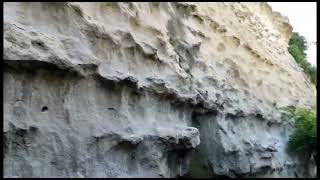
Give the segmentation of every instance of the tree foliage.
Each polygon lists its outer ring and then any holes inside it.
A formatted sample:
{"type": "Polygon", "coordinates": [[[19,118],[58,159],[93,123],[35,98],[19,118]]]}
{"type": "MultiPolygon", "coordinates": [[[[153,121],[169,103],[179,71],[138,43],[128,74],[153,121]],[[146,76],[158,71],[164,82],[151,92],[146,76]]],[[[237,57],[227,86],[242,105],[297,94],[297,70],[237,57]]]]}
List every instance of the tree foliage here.
{"type": "Polygon", "coordinates": [[[306,40],[302,35],[301,37],[298,33],[294,33],[289,42],[289,46],[288,49],[289,53],[293,56],[298,65],[302,68],[305,74],[307,74],[310,79],[310,81],[316,85],[316,78],[317,71],[316,67],[310,64],[307,60],[307,56],[305,52],[308,48],[308,45],[306,40]]]}
{"type": "Polygon", "coordinates": [[[290,117],[294,119],[295,126],[295,130],[291,136],[289,142],[289,148],[294,151],[299,152],[306,153],[304,154],[309,155],[313,152],[316,152],[316,113],[312,110],[305,109],[299,108],[301,109],[292,110],[290,113],[290,117]]]}

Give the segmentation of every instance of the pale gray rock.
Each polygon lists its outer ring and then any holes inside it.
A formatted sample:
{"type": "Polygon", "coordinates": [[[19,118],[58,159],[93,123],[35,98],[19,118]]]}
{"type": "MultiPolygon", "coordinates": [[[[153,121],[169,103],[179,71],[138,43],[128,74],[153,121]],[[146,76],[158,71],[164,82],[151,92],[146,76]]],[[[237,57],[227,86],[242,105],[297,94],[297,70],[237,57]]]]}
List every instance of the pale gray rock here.
{"type": "Polygon", "coordinates": [[[315,88],[287,51],[287,44],[292,34],[292,28],[287,19],[275,12],[265,3],[196,3],[192,2],[152,3],[106,3],[73,2],[56,3],[5,2],[4,7],[4,96],[4,177],[173,177],[188,175],[193,150],[197,148],[207,163],[213,176],[242,177],[316,177],[314,161],[306,171],[296,154],[290,154],[287,149],[287,142],[293,130],[292,123],[281,116],[279,108],[289,106],[309,107],[315,105],[316,93],[315,88]]]}

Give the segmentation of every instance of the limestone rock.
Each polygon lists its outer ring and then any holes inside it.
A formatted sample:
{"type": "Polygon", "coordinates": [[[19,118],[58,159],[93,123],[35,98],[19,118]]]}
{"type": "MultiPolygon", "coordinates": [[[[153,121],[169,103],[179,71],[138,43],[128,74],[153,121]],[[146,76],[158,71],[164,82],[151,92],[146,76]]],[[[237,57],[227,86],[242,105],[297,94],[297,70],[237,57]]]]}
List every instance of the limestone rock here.
{"type": "Polygon", "coordinates": [[[287,51],[287,44],[293,32],[288,19],[273,11],[267,3],[203,2],[198,3],[164,2],[143,3],[87,2],[5,2],[4,7],[4,62],[4,177],[173,177],[187,175],[193,149],[198,147],[209,163],[212,174],[233,177],[279,177],[310,176],[301,172],[301,165],[296,156],[288,153],[286,147],[293,126],[281,117],[279,107],[292,106],[311,106],[315,104],[315,89],[287,51]]]}

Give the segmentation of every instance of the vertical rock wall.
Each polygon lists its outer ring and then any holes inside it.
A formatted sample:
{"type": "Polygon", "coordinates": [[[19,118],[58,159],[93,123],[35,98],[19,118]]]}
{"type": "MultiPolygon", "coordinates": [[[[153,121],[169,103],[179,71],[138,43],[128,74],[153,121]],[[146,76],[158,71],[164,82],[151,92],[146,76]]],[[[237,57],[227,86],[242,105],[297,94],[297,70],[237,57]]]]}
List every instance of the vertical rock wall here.
{"type": "Polygon", "coordinates": [[[315,89],[287,51],[287,46],[292,29],[287,19],[275,12],[265,3],[156,3],[84,3],[54,3],[6,2],[4,6],[4,158],[4,176],[9,177],[174,177],[188,174],[193,149],[197,147],[212,175],[234,177],[281,177],[310,176],[303,173],[303,165],[297,156],[287,152],[287,143],[293,125],[281,116],[279,108],[289,106],[311,106],[315,104],[315,89]]]}

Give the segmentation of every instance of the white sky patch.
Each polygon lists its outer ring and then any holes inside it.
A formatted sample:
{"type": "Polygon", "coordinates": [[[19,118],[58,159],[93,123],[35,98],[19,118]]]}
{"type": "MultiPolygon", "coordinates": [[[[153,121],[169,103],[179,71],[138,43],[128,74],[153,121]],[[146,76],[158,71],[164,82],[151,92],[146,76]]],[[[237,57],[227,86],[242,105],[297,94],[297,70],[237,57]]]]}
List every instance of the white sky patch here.
{"type": "Polygon", "coordinates": [[[312,43],[317,41],[316,36],[317,28],[316,23],[317,14],[316,10],[317,6],[316,2],[268,2],[268,3],[272,8],[275,11],[279,12],[283,15],[288,17],[289,21],[293,28],[293,31],[296,32],[305,37],[308,42],[313,44],[309,44],[309,47],[307,51],[308,61],[312,64],[316,66],[316,55],[317,57],[316,44],[312,43]]]}

